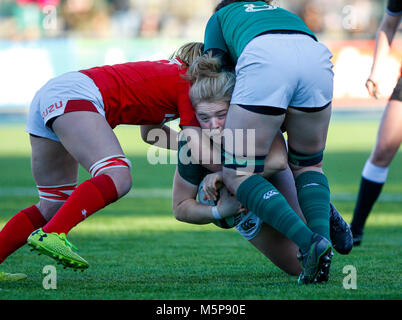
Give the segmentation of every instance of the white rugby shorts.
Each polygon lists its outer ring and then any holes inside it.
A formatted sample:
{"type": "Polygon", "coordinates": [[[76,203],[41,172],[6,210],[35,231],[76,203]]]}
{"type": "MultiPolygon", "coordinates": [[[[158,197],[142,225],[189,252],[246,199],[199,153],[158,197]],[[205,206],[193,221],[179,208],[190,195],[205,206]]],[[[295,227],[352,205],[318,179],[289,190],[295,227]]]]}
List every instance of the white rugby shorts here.
{"type": "Polygon", "coordinates": [[[65,113],[76,111],[90,111],[97,112],[105,116],[104,106],[102,96],[98,88],[95,84],[92,79],[80,72],[70,72],[59,76],[50,80],[37,92],[32,101],[30,107],[27,121],[26,132],[41,137],[47,138],[56,141],[60,141],[57,135],[45,124],[51,119],[65,113]]]}
{"type": "Polygon", "coordinates": [[[259,35],[248,43],[239,57],[236,67],[236,83],[230,104],[253,106],[267,106],[285,109],[289,107],[302,108],[320,108],[331,102],[333,95],[333,75],[331,58],[332,54],[325,45],[304,34],[268,34],[259,35]]]}

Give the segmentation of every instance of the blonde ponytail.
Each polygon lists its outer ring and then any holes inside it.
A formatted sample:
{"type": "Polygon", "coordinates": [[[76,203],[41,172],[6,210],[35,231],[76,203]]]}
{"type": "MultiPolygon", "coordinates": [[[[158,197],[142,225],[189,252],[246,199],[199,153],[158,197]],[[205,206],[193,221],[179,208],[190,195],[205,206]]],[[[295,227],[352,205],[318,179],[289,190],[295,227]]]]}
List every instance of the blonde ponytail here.
{"type": "Polygon", "coordinates": [[[204,44],[201,42],[190,42],[185,44],[178,49],[168,58],[173,59],[175,59],[173,58],[180,59],[185,65],[190,66],[193,62],[193,61],[199,57],[203,54],[204,44]]]}
{"type": "Polygon", "coordinates": [[[195,82],[199,78],[207,77],[212,78],[218,77],[220,73],[220,69],[221,67],[219,59],[212,57],[211,51],[207,54],[205,54],[195,59],[188,69],[186,78],[191,82],[195,82]]]}

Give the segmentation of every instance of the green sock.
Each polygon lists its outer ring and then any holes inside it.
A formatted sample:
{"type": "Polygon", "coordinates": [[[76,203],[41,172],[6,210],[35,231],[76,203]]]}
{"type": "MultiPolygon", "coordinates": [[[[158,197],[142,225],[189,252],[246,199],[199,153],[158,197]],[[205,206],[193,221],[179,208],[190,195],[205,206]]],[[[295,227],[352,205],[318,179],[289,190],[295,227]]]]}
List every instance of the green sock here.
{"type": "Polygon", "coordinates": [[[312,231],[321,235],[330,241],[330,230],[329,226],[330,210],[330,192],[327,179],[324,174],[314,171],[307,171],[298,176],[295,180],[299,203],[307,222],[307,224],[312,231]]]}
{"type": "Polygon", "coordinates": [[[283,196],[272,184],[262,177],[258,175],[252,175],[239,186],[236,195],[237,199],[247,208],[262,219],[266,223],[271,226],[296,243],[304,253],[309,249],[311,240],[313,233],[293,210],[283,196]]]}

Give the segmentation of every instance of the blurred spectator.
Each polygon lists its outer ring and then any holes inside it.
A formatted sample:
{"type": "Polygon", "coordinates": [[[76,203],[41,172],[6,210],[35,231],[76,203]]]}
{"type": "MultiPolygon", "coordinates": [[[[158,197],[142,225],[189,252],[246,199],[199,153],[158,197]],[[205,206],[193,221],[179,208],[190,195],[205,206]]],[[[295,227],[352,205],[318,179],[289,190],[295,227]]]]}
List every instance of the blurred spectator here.
{"type": "MultiPolygon", "coordinates": [[[[133,38],[138,37],[151,38],[155,37],[176,38],[187,38],[195,40],[202,40],[205,25],[213,9],[220,0],[13,0],[0,0],[0,38],[7,39],[22,40],[53,37],[68,37],[72,36],[87,37],[126,37],[133,38]]],[[[381,18],[379,13],[384,11],[385,0],[275,0],[272,4],[292,11],[298,15],[305,21],[309,28],[319,36],[320,40],[329,39],[339,39],[362,38],[373,39],[381,18]]]]}
{"type": "Polygon", "coordinates": [[[109,8],[107,2],[102,0],[65,0],[60,11],[64,21],[64,30],[73,35],[79,35],[85,37],[103,37],[110,36],[110,29],[109,8]]]}
{"type": "Polygon", "coordinates": [[[315,33],[319,33],[322,32],[324,27],[323,22],[324,13],[322,8],[317,1],[309,1],[305,3],[301,16],[301,17],[305,22],[308,28],[315,33]]]}
{"type": "Polygon", "coordinates": [[[140,11],[136,10],[134,1],[126,0],[109,0],[111,16],[111,31],[113,35],[131,37],[129,38],[134,38],[139,36],[139,32],[141,25],[141,16],[140,11]]]}

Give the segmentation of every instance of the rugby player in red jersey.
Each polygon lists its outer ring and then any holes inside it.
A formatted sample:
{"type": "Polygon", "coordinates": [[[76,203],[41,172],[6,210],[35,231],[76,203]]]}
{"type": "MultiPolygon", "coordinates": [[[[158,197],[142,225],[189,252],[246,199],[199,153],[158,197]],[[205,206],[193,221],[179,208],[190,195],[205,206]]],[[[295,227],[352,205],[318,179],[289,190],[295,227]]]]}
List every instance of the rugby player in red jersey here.
{"type": "MultiPolygon", "coordinates": [[[[89,264],[73,250],[74,246],[66,239],[66,234],[76,225],[95,212],[124,196],[130,189],[132,185],[130,170],[131,165],[124,153],[117,138],[112,129],[120,124],[145,125],[145,128],[159,127],[166,131],[170,138],[170,129],[164,122],[180,117],[180,126],[198,126],[188,93],[190,84],[184,77],[188,66],[194,58],[202,53],[203,43],[189,43],[180,48],[171,60],[135,62],[101,67],[66,73],[47,82],[36,94],[30,107],[26,131],[30,134],[32,150],[31,164],[40,199],[38,203],[20,211],[6,224],[0,233],[0,263],[27,241],[31,247],[57,260],[65,266],[84,270],[89,264]],[[77,186],[79,163],[91,174],[92,178],[77,186]]],[[[17,280],[26,277],[22,274],[10,274],[0,272],[0,280],[17,280]]]]}

